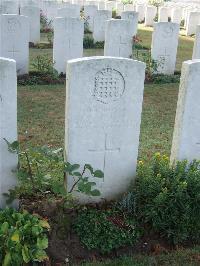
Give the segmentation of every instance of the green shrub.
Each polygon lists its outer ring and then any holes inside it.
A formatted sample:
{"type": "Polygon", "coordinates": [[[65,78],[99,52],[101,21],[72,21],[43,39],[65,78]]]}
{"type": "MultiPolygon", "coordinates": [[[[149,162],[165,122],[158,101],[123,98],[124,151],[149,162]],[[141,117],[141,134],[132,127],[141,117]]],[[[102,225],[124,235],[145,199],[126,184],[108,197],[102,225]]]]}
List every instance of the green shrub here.
{"type": "Polygon", "coordinates": [[[103,178],[104,175],[102,171],[93,169],[89,164],[85,164],[81,170],[79,164],[70,164],[69,162],[65,162],[64,158],[63,149],[52,149],[47,146],[32,148],[30,147],[20,151],[18,142],[9,143],[7,141],[10,152],[17,152],[19,156],[19,168],[17,173],[19,181],[17,186],[13,189],[10,189],[8,194],[3,194],[8,198],[7,203],[11,203],[15,199],[35,197],[43,197],[46,195],[51,195],[55,197],[60,197],[67,200],[71,198],[70,194],[75,190],[80,193],[83,193],[90,196],[100,196],[100,191],[95,188],[96,183],[91,179],[98,178],[103,178]],[[73,176],[74,180],[72,187],[67,188],[67,175],[73,176]]]}
{"type": "Polygon", "coordinates": [[[135,198],[135,210],[139,222],[149,224],[151,229],[170,240],[175,244],[182,243],[187,240],[199,241],[200,235],[200,161],[193,161],[191,164],[186,161],[179,162],[173,166],[170,165],[168,157],[162,156],[159,153],[154,156],[153,162],[151,167],[139,161],[138,173],[133,194],[135,198]]]}
{"type": "Polygon", "coordinates": [[[152,75],[152,79],[153,83],[158,84],[174,83],[179,83],[180,81],[180,74],[170,75],[159,74],[155,75],[152,75]]]}
{"type": "Polygon", "coordinates": [[[27,212],[20,213],[12,209],[6,209],[0,212],[0,259],[1,265],[6,266],[14,265],[16,266],[25,265],[23,264],[36,261],[40,262],[48,259],[45,249],[48,247],[48,242],[47,233],[50,227],[47,221],[39,219],[37,216],[32,215],[27,212]]]}
{"type": "Polygon", "coordinates": [[[94,48],[99,49],[104,49],[104,41],[97,41],[99,42],[95,42],[94,47],[94,48]]]}
{"type": "Polygon", "coordinates": [[[165,62],[159,62],[153,59],[152,59],[151,55],[151,51],[149,50],[142,50],[134,49],[133,54],[133,59],[135,59],[144,62],[146,65],[145,73],[145,77],[146,81],[152,81],[153,77],[153,76],[157,71],[159,66],[163,66],[161,65],[165,62]]]}
{"type": "Polygon", "coordinates": [[[84,36],[83,43],[83,48],[85,49],[89,49],[94,48],[94,40],[92,36],[89,35],[85,35],[87,36],[84,36]]]}
{"type": "Polygon", "coordinates": [[[46,75],[47,74],[51,74],[53,77],[58,79],[59,77],[58,73],[54,68],[54,63],[53,61],[49,56],[44,54],[45,55],[38,55],[32,63],[33,64],[31,64],[34,69],[42,74],[46,75]]]}
{"type": "Polygon", "coordinates": [[[116,211],[90,209],[86,210],[79,211],[79,213],[74,225],[74,228],[79,237],[81,241],[89,250],[96,249],[102,253],[108,253],[117,248],[122,247],[126,245],[131,245],[135,243],[137,239],[139,234],[136,229],[134,220],[129,218],[123,214],[116,211]]]}

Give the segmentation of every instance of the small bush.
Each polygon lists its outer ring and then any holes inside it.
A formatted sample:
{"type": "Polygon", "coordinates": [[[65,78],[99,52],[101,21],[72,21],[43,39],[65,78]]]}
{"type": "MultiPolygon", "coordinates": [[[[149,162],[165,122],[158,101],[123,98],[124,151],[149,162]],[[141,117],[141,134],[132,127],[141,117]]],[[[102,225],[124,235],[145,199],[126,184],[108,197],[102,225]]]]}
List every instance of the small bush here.
{"type": "Polygon", "coordinates": [[[1,265],[5,266],[14,265],[18,266],[23,265],[26,263],[33,262],[35,261],[40,262],[48,259],[45,249],[48,247],[48,243],[47,232],[50,228],[48,222],[45,220],[41,220],[36,216],[32,215],[27,212],[20,213],[12,209],[6,209],[0,212],[0,259],[1,265]]]}
{"type": "Polygon", "coordinates": [[[100,41],[102,42],[97,42],[94,44],[94,48],[97,49],[104,49],[104,41],[100,41]]]}
{"type": "Polygon", "coordinates": [[[200,161],[193,161],[191,164],[186,161],[179,162],[173,166],[170,165],[168,157],[156,154],[151,167],[146,165],[142,162],[139,162],[138,173],[133,194],[135,198],[135,213],[139,221],[149,225],[151,229],[170,240],[175,244],[182,243],[187,240],[199,241],[200,235],[200,161]]]}
{"type": "Polygon", "coordinates": [[[51,74],[53,77],[58,79],[59,77],[58,73],[54,68],[54,63],[52,59],[47,55],[38,55],[34,61],[33,61],[31,65],[35,68],[34,69],[42,74],[51,74]]]}
{"type": "Polygon", "coordinates": [[[84,35],[83,44],[83,48],[85,49],[89,49],[94,48],[94,41],[93,37],[92,37],[88,35],[86,35],[85,37],[84,35]]]}
{"type": "Polygon", "coordinates": [[[135,223],[133,219],[130,219],[123,214],[117,212],[106,210],[87,209],[79,212],[78,217],[75,221],[74,228],[76,232],[80,238],[81,242],[90,250],[92,249],[96,249],[102,253],[108,253],[117,248],[122,247],[126,245],[131,245],[135,243],[139,235],[135,227],[135,223]]]}

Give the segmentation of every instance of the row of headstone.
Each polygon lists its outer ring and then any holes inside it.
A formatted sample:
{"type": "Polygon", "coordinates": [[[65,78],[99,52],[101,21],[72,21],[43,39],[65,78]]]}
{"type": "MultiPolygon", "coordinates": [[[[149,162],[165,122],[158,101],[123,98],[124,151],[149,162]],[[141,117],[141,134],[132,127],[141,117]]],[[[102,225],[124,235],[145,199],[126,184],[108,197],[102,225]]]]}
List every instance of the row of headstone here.
{"type": "MultiPolygon", "coordinates": [[[[95,180],[97,187],[101,192],[101,198],[92,198],[81,195],[77,195],[81,202],[94,201],[105,199],[109,200],[114,198],[127,190],[130,184],[134,179],[136,172],[139,140],[145,73],[145,64],[141,62],[123,58],[101,57],[92,57],[68,61],[67,68],[67,91],[65,125],[65,146],[67,154],[67,160],[72,163],[78,163],[82,165],[89,162],[95,169],[101,169],[104,173],[104,178],[95,180]]],[[[183,64],[174,131],[171,154],[171,162],[178,160],[186,159],[190,161],[194,159],[200,159],[199,137],[200,133],[200,120],[199,116],[200,108],[198,100],[200,77],[200,60],[185,61],[183,64]]],[[[0,136],[0,207],[5,207],[5,199],[3,195],[16,184],[15,172],[17,165],[17,156],[8,151],[5,139],[11,142],[17,140],[17,98],[16,65],[14,60],[0,58],[0,123],[1,127],[0,136]]],[[[72,178],[68,176],[68,189],[72,186],[72,178]]]]}
{"type": "MultiPolygon", "coordinates": [[[[127,11],[122,13],[122,19],[111,19],[111,12],[106,10],[99,10],[95,12],[94,18],[89,21],[89,28],[92,29],[94,41],[97,42],[105,41],[104,55],[109,56],[130,58],[132,54],[132,50],[133,36],[136,35],[137,30],[138,16],[136,12],[127,11]]],[[[60,18],[55,18],[54,25],[54,31],[53,54],[53,59],[55,63],[55,69],[60,73],[66,73],[65,62],[70,59],[79,58],[83,56],[83,47],[84,25],[83,21],[77,18],[60,18]]]]}

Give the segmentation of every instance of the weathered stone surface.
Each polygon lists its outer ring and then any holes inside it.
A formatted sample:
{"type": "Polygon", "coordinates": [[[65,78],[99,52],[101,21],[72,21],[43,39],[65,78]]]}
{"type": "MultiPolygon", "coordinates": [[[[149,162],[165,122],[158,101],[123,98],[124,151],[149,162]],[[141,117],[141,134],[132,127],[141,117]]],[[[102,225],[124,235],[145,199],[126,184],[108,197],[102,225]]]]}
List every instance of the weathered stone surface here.
{"type": "Polygon", "coordinates": [[[174,74],[176,59],[178,43],[179,31],[179,24],[175,23],[167,22],[160,22],[154,24],[154,31],[152,37],[152,44],[151,51],[152,57],[157,63],[158,64],[157,73],[168,74],[166,75],[174,74]]]}
{"type": "Polygon", "coordinates": [[[6,205],[5,198],[2,193],[7,193],[9,189],[12,189],[16,184],[16,174],[17,164],[17,155],[8,151],[8,147],[4,139],[4,138],[10,142],[17,141],[17,87],[16,68],[16,64],[14,60],[9,59],[0,57],[0,208],[5,208],[6,205]]]}
{"type": "Polygon", "coordinates": [[[190,161],[194,159],[200,160],[200,106],[199,102],[200,94],[199,86],[200,82],[200,60],[191,60],[183,63],[181,77],[177,107],[175,123],[173,138],[171,154],[171,161],[172,163],[177,160],[181,160],[186,159],[190,161]]]}
{"type": "Polygon", "coordinates": [[[24,74],[28,73],[29,63],[29,33],[30,35],[29,22],[28,17],[17,15],[1,15],[0,18],[0,55],[1,57],[10,58],[15,60],[17,64],[17,73],[20,74],[24,74]]]}
{"type": "Polygon", "coordinates": [[[146,6],[145,13],[145,26],[153,26],[155,17],[156,17],[157,12],[157,8],[154,6],[146,6]]]}
{"type": "Polygon", "coordinates": [[[196,30],[196,34],[193,50],[193,57],[191,58],[196,59],[200,59],[200,25],[197,25],[196,30]]]}
{"type": "Polygon", "coordinates": [[[195,34],[196,30],[196,27],[199,23],[200,25],[200,12],[190,12],[189,15],[186,28],[186,35],[188,36],[194,34],[195,34]]]}
{"type": "Polygon", "coordinates": [[[84,22],[81,20],[77,18],[56,18],[54,21],[54,32],[53,53],[53,59],[55,63],[54,68],[60,73],[65,73],[66,71],[66,61],[72,59],[82,57],[83,53],[83,44],[84,26],[84,22]]]}
{"type": "Polygon", "coordinates": [[[129,21],[130,22],[131,32],[132,36],[135,36],[137,34],[138,22],[138,15],[140,15],[136,12],[132,11],[124,11],[123,13],[122,11],[121,18],[129,21]]]}
{"type": "Polygon", "coordinates": [[[94,18],[98,9],[96,5],[87,5],[85,6],[84,7],[84,13],[86,20],[87,18],[88,26],[90,31],[93,31],[94,18]]]}
{"type": "Polygon", "coordinates": [[[94,18],[93,31],[93,37],[95,42],[100,41],[105,41],[105,32],[106,20],[108,20],[112,18],[112,12],[108,10],[98,10],[94,18]]]}
{"type": "Polygon", "coordinates": [[[105,43],[104,50],[104,55],[107,56],[120,57],[129,58],[132,54],[132,41],[133,37],[132,33],[131,22],[128,20],[120,19],[122,20],[116,19],[112,19],[108,21],[107,20],[106,25],[105,43]]]}
{"type": "Polygon", "coordinates": [[[30,33],[29,42],[31,42],[35,44],[39,42],[40,42],[40,9],[38,7],[32,6],[23,6],[20,10],[20,14],[25,16],[29,18],[30,33]]]}

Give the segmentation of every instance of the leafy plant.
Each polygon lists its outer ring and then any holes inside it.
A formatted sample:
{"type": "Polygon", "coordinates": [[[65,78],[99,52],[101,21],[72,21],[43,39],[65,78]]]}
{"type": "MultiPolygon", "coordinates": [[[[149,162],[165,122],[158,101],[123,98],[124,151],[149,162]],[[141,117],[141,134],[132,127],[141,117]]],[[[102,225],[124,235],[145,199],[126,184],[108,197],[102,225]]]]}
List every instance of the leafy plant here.
{"type": "Polygon", "coordinates": [[[40,18],[41,32],[47,32],[52,31],[52,20],[48,21],[47,17],[43,14],[42,10],[40,13],[40,18]]]}
{"type": "Polygon", "coordinates": [[[23,197],[53,195],[60,197],[64,199],[70,199],[70,194],[75,190],[80,193],[83,193],[87,195],[96,196],[100,196],[100,191],[94,188],[96,184],[94,181],[89,181],[93,178],[103,178],[104,175],[102,171],[98,170],[94,170],[91,165],[85,164],[82,171],[80,169],[80,165],[76,164],[72,164],[64,161],[63,149],[52,149],[47,146],[40,147],[36,148],[27,148],[22,151],[19,149],[19,145],[17,141],[10,143],[7,141],[9,152],[17,152],[19,156],[19,165],[18,174],[19,184],[13,189],[9,190],[9,194],[5,194],[8,198],[8,203],[12,202],[15,199],[23,197]],[[68,174],[74,178],[74,183],[72,187],[67,189],[67,178],[68,174]]]}
{"type": "Polygon", "coordinates": [[[58,73],[54,68],[54,63],[52,59],[47,55],[38,55],[35,60],[31,64],[34,68],[36,70],[42,74],[47,75],[45,74],[49,74],[51,75],[55,78],[59,78],[58,73]]]}
{"type": "Polygon", "coordinates": [[[139,162],[138,175],[134,189],[135,205],[135,214],[137,215],[139,222],[149,224],[150,228],[151,228],[162,236],[166,237],[175,244],[184,242],[189,239],[199,241],[200,235],[200,161],[194,161],[190,163],[186,161],[179,162],[175,165],[171,166],[169,162],[169,158],[166,156],[161,156],[158,152],[153,159],[152,166],[145,165],[143,162],[139,162]]]}
{"type": "Polygon", "coordinates": [[[86,34],[91,33],[90,29],[89,28],[89,22],[88,22],[90,18],[88,15],[88,17],[82,16],[82,18],[84,21],[84,33],[86,34]]]}
{"type": "Polygon", "coordinates": [[[21,213],[16,211],[12,209],[6,209],[1,211],[0,212],[0,261],[2,266],[8,266],[13,265],[17,266],[24,265],[24,263],[35,262],[41,262],[48,259],[48,257],[45,251],[48,246],[48,242],[47,233],[49,231],[50,227],[46,220],[41,220],[38,216],[32,215],[25,211],[21,213]]]}
{"type": "Polygon", "coordinates": [[[54,36],[53,30],[51,30],[47,32],[47,39],[50,46],[51,48],[53,45],[53,34],[54,36]]]}
{"type": "Polygon", "coordinates": [[[96,249],[103,253],[108,253],[117,248],[122,247],[126,245],[131,245],[135,243],[139,235],[136,229],[134,220],[123,214],[119,212],[112,210],[103,210],[89,209],[85,209],[80,211],[74,225],[74,229],[80,238],[81,242],[89,249],[96,249]]]}
{"type": "Polygon", "coordinates": [[[152,81],[153,77],[153,76],[157,71],[159,66],[162,66],[164,62],[159,62],[153,59],[152,59],[150,50],[141,50],[135,49],[133,54],[133,58],[143,62],[146,64],[146,81],[152,81]]]}
{"type": "Polygon", "coordinates": [[[89,36],[91,35],[86,35],[85,37],[84,35],[83,44],[84,49],[89,49],[94,48],[94,41],[93,37],[89,36]]]}

